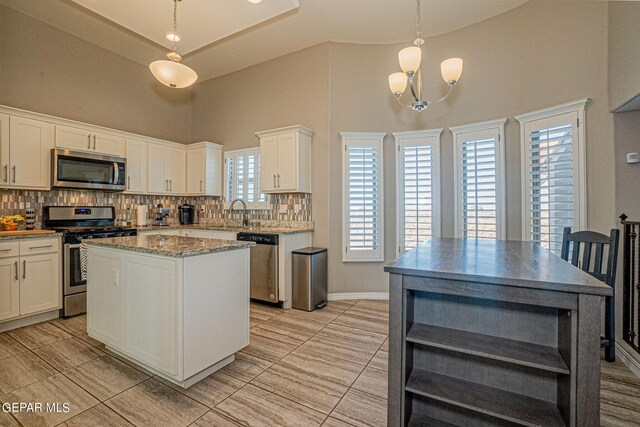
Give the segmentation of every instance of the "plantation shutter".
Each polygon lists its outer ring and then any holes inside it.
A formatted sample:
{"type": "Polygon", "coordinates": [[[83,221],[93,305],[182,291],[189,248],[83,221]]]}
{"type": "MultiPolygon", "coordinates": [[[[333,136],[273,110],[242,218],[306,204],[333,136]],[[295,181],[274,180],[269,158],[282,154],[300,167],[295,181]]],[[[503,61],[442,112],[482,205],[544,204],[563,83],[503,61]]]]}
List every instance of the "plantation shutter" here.
{"type": "Polygon", "coordinates": [[[427,145],[401,147],[402,163],[404,204],[404,233],[403,250],[411,249],[433,235],[433,156],[432,147],[427,145]]]}
{"type": "Polygon", "coordinates": [[[260,154],[258,149],[251,149],[249,150],[238,150],[225,153],[225,172],[224,176],[225,180],[224,186],[225,190],[224,200],[227,204],[237,198],[242,199],[247,205],[248,209],[261,209],[268,208],[268,204],[266,195],[260,192],[259,184],[260,180],[260,154]]]}
{"type": "Polygon", "coordinates": [[[544,119],[528,123],[525,128],[527,133],[529,186],[528,190],[530,239],[557,254],[560,254],[564,227],[574,227],[576,222],[576,159],[574,146],[577,117],[576,113],[568,113],[548,119],[544,119]]]}
{"type": "Polygon", "coordinates": [[[383,223],[382,212],[383,208],[382,173],[382,137],[375,138],[375,134],[343,134],[344,141],[343,164],[344,222],[345,260],[376,261],[383,261],[383,223]]]}
{"type": "Polygon", "coordinates": [[[440,235],[439,176],[439,165],[440,161],[439,150],[441,129],[432,130],[394,133],[396,140],[397,159],[396,163],[397,177],[397,250],[398,254],[413,248],[427,239],[431,237],[440,235]]]}

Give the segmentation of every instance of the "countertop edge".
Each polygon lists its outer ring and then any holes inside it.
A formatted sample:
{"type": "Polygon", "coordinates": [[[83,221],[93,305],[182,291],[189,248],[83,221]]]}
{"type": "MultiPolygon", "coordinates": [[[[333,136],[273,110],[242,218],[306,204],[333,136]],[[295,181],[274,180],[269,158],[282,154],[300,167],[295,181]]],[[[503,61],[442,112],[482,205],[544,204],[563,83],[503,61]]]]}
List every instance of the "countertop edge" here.
{"type": "MultiPolygon", "coordinates": [[[[235,242],[231,244],[214,248],[203,248],[196,250],[180,252],[167,250],[154,249],[132,246],[126,246],[108,242],[101,242],[100,239],[95,240],[90,240],[82,242],[90,246],[95,246],[99,247],[130,252],[144,253],[146,254],[162,256],[172,258],[186,258],[216,253],[221,252],[225,252],[243,249],[248,249],[256,244],[253,242],[235,242]]],[[[221,239],[213,239],[216,240],[223,240],[221,239]]]]}
{"type": "Polygon", "coordinates": [[[314,231],[314,228],[306,229],[294,229],[283,231],[283,228],[273,227],[277,230],[272,230],[268,227],[255,227],[251,229],[246,228],[242,228],[202,225],[171,225],[167,226],[133,226],[139,232],[148,232],[168,230],[205,230],[237,233],[242,232],[264,234],[272,234],[285,235],[306,233],[310,233],[314,231]]]}
{"type": "Polygon", "coordinates": [[[62,237],[62,233],[57,232],[55,233],[48,233],[26,234],[18,234],[8,235],[4,236],[0,234],[0,242],[4,241],[17,240],[31,239],[44,238],[58,238],[62,237]]]}

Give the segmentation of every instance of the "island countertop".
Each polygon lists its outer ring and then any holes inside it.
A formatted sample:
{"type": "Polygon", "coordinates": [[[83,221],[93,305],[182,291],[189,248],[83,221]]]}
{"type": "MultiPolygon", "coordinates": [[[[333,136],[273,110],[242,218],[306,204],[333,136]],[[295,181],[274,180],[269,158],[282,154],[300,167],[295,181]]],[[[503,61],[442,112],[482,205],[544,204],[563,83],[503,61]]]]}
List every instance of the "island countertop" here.
{"type": "Polygon", "coordinates": [[[248,248],[255,245],[254,242],[201,238],[179,236],[153,235],[140,235],[133,236],[96,239],[86,240],[82,242],[90,245],[130,251],[147,253],[157,255],[177,258],[181,258],[234,250],[248,248]]]}
{"type": "Polygon", "coordinates": [[[385,266],[385,271],[391,273],[443,279],[531,288],[609,296],[613,294],[610,287],[533,242],[442,238],[431,238],[385,266]]]}

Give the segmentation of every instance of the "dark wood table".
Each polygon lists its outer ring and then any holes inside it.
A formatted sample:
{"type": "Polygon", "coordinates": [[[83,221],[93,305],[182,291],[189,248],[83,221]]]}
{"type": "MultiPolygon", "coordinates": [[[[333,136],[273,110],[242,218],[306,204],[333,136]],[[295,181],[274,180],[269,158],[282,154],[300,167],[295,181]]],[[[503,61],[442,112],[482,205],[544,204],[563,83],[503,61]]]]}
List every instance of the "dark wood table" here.
{"type": "Polygon", "coordinates": [[[487,426],[492,425],[599,426],[600,328],[602,298],[612,293],[611,288],[532,242],[435,238],[427,241],[384,267],[390,274],[389,377],[388,426],[431,425],[487,426]]]}

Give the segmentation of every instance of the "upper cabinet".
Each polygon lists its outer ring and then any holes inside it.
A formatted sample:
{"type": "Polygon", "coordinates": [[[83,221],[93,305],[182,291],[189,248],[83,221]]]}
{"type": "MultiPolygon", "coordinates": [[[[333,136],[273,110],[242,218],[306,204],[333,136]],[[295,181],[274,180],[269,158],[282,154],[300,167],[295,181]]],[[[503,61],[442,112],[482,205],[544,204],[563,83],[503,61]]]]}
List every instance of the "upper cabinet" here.
{"type": "Polygon", "coordinates": [[[45,122],[14,116],[0,115],[0,158],[1,174],[0,187],[8,188],[46,190],[50,189],[50,166],[51,150],[53,146],[53,125],[45,122]]]}
{"type": "Polygon", "coordinates": [[[129,138],[126,141],[126,154],[125,156],[127,161],[126,166],[126,193],[143,194],[147,192],[147,176],[148,154],[148,145],[146,141],[129,138]]]}
{"type": "Polygon", "coordinates": [[[152,194],[170,194],[183,195],[186,191],[186,154],[184,149],[158,144],[149,144],[148,149],[148,182],[147,184],[148,192],[152,194]]]}
{"type": "Polygon", "coordinates": [[[186,162],[187,164],[186,189],[187,195],[195,195],[218,196],[222,195],[221,171],[222,165],[222,146],[211,142],[202,142],[187,146],[186,162]]]}
{"type": "Polygon", "coordinates": [[[55,146],[59,148],[103,154],[124,157],[125,155],[125,138],[112,134],[94,131],[90,128],[84,128],[56,125],[55,128],[55,146]]]}
{"type": "Polygon", "coordinates": [[[302,126],[293,126],[255,133],[260,139],[260,151],[261,155],[260,166],[260,190],[264,193],[311,193],[311,139],[314,132],[302,126]]]}

